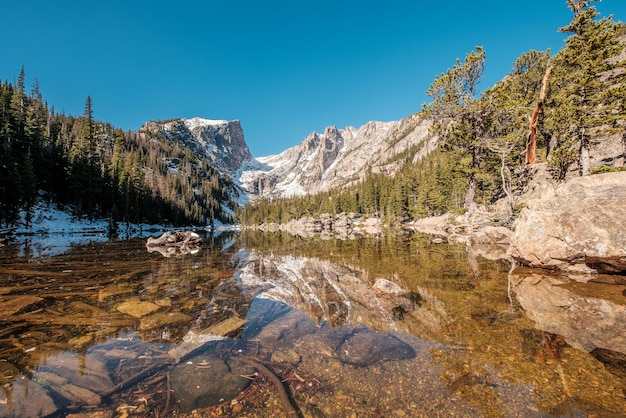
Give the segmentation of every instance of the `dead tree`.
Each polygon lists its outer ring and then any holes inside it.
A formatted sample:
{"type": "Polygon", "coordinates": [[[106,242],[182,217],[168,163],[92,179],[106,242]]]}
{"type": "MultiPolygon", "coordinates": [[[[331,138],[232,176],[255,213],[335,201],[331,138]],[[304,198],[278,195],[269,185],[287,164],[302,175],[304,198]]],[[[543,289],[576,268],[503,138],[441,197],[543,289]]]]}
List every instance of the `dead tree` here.
{"type": "Polygon", "coordinates": [[[551,66],[548,65],[543,79],[539,98],[531,117],[529,127],[529,133],[527,138],[525,164],[530,165],[536,163],[536,142],[537,138],[539,121],[542,111],[547,92],[547,86],[551,71],[551,66]]]}

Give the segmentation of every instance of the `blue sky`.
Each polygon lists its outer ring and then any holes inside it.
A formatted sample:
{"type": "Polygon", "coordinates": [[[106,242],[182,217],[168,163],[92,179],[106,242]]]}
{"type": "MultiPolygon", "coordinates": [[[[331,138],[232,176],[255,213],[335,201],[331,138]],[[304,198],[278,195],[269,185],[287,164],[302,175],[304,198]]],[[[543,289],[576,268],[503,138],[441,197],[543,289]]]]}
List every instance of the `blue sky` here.
{"type": "MultiPolygon", "coordinates": [[[[206,0],[202,1],[114,0],[103,2],[64,0],[5,0],[0,3],[0,36],[4,39],[0,62],[0,79],[14,82],[24,64],[28,86],[37,78],[45,98],[56,111],[79,115],[83,112],[86,96],[91,95],[95,117],[127,130],[138,130],[145,121],[197,116],[210,119],[240,119],[253,156],[275,154],[302,141],[311,131],[321,131],[329,125],[358,127],[370,120],[395,121],[418,111],[427,98],[424,93],[434,78],[479,44],[486,49],[487,63],[482,87],[489,87],[508,73],[518,55],[531,49],[558,51],[565,37],[556,30],[569,22],[571,15],[565,0],[528,0],[521,2],[497,0],[474,1],[460,0],[438,1],[398,0],[376,1],[329,0],[299,1],[206,0]]],[[[615,20],[626,21],[626,0],[606,0],[595,4],[602,15],[613,14],[615,20]]]]}

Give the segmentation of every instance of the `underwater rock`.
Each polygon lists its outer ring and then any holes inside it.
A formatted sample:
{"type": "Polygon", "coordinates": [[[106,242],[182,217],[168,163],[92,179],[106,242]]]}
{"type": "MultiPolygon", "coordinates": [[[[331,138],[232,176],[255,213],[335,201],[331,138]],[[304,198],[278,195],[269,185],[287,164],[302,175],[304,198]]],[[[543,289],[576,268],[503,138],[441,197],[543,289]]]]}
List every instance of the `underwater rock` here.
{"type": "Polygon", "coordinates": [[[140,318],[150,314],[160,309],[159,306],[151,302],[146,301],[142,301],[138,298],[130,298],[120,304],[116,308],[118,311],[130,316],[137,318],[140,318]]]}
{"type": "Polygon", "coordinates": [[[369,366],[378,362],[410,359],[415,357],[416,353],[413,348],[396,337],[388,333],[380,333],[372,332],[366,329],[356,329],[354,333],[341,344],[338,349],[339,358],[345,363],[362,367],[369,366]]]}
{"type": "Polygon", "coordinates": [[[24,295],[20,295],[16,296],[4,296],[0,298],[0,317],[4,318],[19,312],[25,309],[29,308],[44,300],[41,298],[36,296],[24,295]]]}
{"type": "Polygon", "coordinates": [[[250,380],[242,376],[254,374],[254,368],[238,361],[232,361],[227,363],[223,360],[212,356],[202,355],[190,359],[183,364],[177,365],[171,373],[171,385],[174,396],[182,412],[186,412],[215,405],[235,397],[248,386],[250,380]]]}
{"type": "Polygon", "coordinates": [[[42,386],[36,382],[25,379],[18,378],[13,381],[10,388],[4,387],[0,391],[0,416],[5,417],[39,417],[48,416],[57,412],[58,408],[42,386]]]}

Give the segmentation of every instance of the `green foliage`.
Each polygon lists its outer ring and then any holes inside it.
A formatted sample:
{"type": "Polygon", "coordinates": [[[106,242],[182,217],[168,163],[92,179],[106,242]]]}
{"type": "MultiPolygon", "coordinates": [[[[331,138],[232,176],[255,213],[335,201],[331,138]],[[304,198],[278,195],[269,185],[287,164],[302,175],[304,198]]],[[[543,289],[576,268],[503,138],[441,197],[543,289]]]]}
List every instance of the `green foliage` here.
{"type": "MultiPolygon", "coordinates": [[[[568,2],[574,13],[572,21],[563,31],[571,34],[564,48],[553,58],[548,51],[529,51],[516,59],[510,74],[494,86],[479,94],[477,87],[485,65],[485,51],[479,46],[449,69],[435,78],[427,93],[434,100],[423,108],[423,114],[433,121],[434,132],[440,137],[440,147],[425,157],[414,161],[418,148],[409,149],[397,156],[405,162],[394,177],[387,177],[370,167],[364,179],[352,186],[319,194],[288,199],[262,200],[247,206],[241,213],[241,223],[283,222],[306,215],[318,215],[322,213],[356,212],[368,216],[382,216],[390,223],[451,212],[459,213],[477,203],[487,204],[504,197],[508,199],[510,216],[514,216],[517,207],[514,197],[523,190],[526,182],[525,151],[530,129],[529,121],[539,102],[543,79],[549,66],[552,70],[547,98],[540,108],[544,112],[538,123],[538,154],[549,159],[548,166],[556,178],[563,179],[571,166],[591,144],[602,141],[605,134],[625,129],[626,109],[626,70],[617,57],[624,49],[623,37],[626,29],[608,18],[598,20],[592,1],[572,0],[568,2]]],[[[399,132],[392,137],[392,142],[399,140],[403,134],[399,132]]]]}
{"type": "Polygon", "coordinates": [[[591,170],[591,174],[597,174],[615,172],[621,172],[626,171],[626,166],[617,167],[601,166],[595,168],[591,170]]]}
{"type": "Polygon", "coordinates": [[[92,98],[87,98],[83,115],[79,118],[56,113],[45,104],[36,81],[30,96],[25,93],[23,69],[15,86],[8,83],[0,83],[0,193],[0,224],[11,224],[17,221],[20,211],[25,211],[28,222],[39,190],[54,201],[72,207],[76,216],[103,217],[116,221],[206,225],[218,219],[224,222],[232,222],[236,204],[230,200],[228,191],[235,188],[232,181],[222,176],[208,163],[200,159],[183,146],[143,134],[122,131],[94,119],[92,98]],[[179,168],[169,171],[166,162],[172,154],[178,156],[179,168]]]}
{"type": "Polygon", "coordinates": [[[471,164],[468,172],[468,185],[464,205],[471,213],[476,207],[475,197],[478,186],[477,173],[480,169],[483,157],[483,150],[485,146],[485,136],[489,119],[489,109],[476,97],[478,92],[478,85],[483,75],[486,57],[482,47],[477,46],[474,51],[466,55],[464,61],[457,59],[456,64],[450,69],[436,77],[426,94],[434,100],[424,107],[425,114],[433,120],[433,128],[444,142],[453,149],[466,151],[471,157],[471,164]]]}
{"type": "Polygon", "coordinates": [[[437,150],[416,164],[412,162],[413,154],[405,162],[397,174],[393,177],[368,170],[364,179],[353,186],[312,195],[270,200],[261,199],[245,206],[239,214],[239,219],[243,224],[252,225],[275,222],[282,223],[305,216],[319,216],[324,214],[355,213],[371,217],[384,217],[388,224],[393,224],[415,218],[440,215],[450,211],[460,211],[463,206],[463,196],[467,182],[464,177],[468,162],[459,162],[459,153],[437,150]]]}
{"type": "Polygon", "coordinates": [[[547,165],[554,179],[561,181],[565,179],[570,166],[578,159],[578,153],[575,148],[571,147],[574,141],[571,140],[564,143],[558,148],[552,152],[551,158],[547,165]]]}
{"type": "Polygon", "coordinates": [[[623,28],[610,17],[598,19],[598,13],[592,5],[593,0],[570,0],[568,4],[573,13],[572,20],[567,26],[560,28],[562,32],[570,34],[566,41],[566,46],[554,57],[554,68],[546,110],[545,128],[551,139],[552,145],[550,151],[555,153],[549,158],[559,158],[552,165],[558,168],[558,174],[567,169],[563,165],[570,160],[571,152],[564,158],[565,150],[556,152],[564,147],[569,147],[576,152],[580,176],[590,173],[590,148],[593,141],[603,141],[609,134],[623,129],[626,118],[626,109],[624,105],[626,90],[624,63],[617,58],[624,48],[620,38],[623,28]]]}

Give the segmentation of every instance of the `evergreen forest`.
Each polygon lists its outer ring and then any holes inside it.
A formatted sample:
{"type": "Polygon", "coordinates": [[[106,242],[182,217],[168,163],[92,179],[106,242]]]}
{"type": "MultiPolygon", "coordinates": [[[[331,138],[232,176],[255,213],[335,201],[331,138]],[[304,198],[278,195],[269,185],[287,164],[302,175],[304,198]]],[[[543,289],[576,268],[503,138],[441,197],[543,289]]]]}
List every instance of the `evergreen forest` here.
{"type": "Polygon", "coordinates": [[[435,78],[426,94],[433,100],[423,105],[420,117],[432,121],[432,132],[440,137],[437,149],[418,161],[413,158],[420,149],[416,147],[392,158],[394,162],[400,162],[401,169],[393,176],[377,173],[370,168],[363,180],[352,186],[318,194],[284,199],[258,200],[241,211],[242,223],[252,225],[270,222],[282,223],[302,217],[345,212],[380,217],[390,224],[449,213],[472,213],[478,206],[504,202],[504,223],[513,219],[516,209],[514,196],[523,192],[536,162],[544,163],[554,179],[559,182],[570,176],[623,169],[626,151],[626,27],[610,17],[600,17],[591,0],[567,0],[572,18],[568,25],[559,29],[566,37],[564,48],[557,52],[530,50],[516,59],[510,73],[496,85],[482,91],[478,89],[485,69],[487,52],[479,46],[435,78]],[[602,147],[608,138],[621,138],[623,158],[590,164],[591,147],[602,147]]]}
{"type": "Polygon", "coordinates": [[[109,219],[112,227],[121,222],[170,224],[175,226],[212,224],[216,219],[226,223],[233,223],[236,204],[230,200],[234,187],[231,180],[223,176],[206,161],[179,144],[155,138],[147,132],[126,132],[94,119],[92,98],[87,97],[83,115],[76,117],[55,112],[43,98],[36,78],[30,91],[26,92],[24,68],[15,83],[1,82],[0,90],[0,226],[15,224],[24,212],[26,225],[31,223],[37,196],[68,209],[78,218],[109,219]],[[173,170],[167,163],[173,160],[178,161],[178,169],[173,170]]]}
{"type": "Polygon", "coordinates": [[[77,218],[109,219],[112,226],[119,222],[200,225],[235,222],[238,215],[241,224],[282,223],[302,217],[346,212],[381,217],[391,224],[447,213],[472,213],[478,206],[504,202],[509,220],[517,210],[514,197],[523,192],[535,163],[543,162],[556,180],[608,170],[622,170],[626,153],[626,27],[610,17],[600,17],[591,0],[567,0],[572,18],[568,25],[559,29],[566,35],[565,46],[556,53],[531,50],[518,57],[507,76],[491,88],[479,89],[488,54],[480,45],[435,78],[427,93],[431,101],[423,105],[419,117],[428,119],[439,140],[437,148],[419,160],[420,145],[413,146],[387,162],[400,167],[392,176],[369,167],[363,180],[345,187],[313,195],[271,200],[260,199],[240,209],[232,199],[239,194],[232,180],[186,147],[150,131],[127,132],[94,118],[94,102],[87,96],[83,115],[73,116],[56,112],[43,98],[36,78],[28,92],[23,67],[16,82],[0,81],[0,226],[14,225],[24,213],[26,225],[31,222],[38,196],[71,210],[77,218]],[[590,151],[614,137],[622,138],[623,158],[591,164],[590,151]]]}

